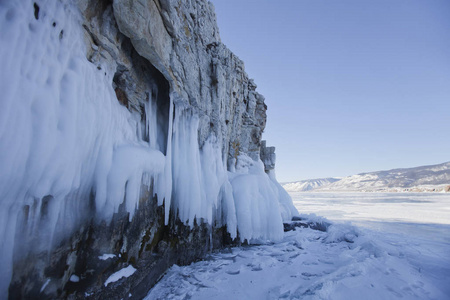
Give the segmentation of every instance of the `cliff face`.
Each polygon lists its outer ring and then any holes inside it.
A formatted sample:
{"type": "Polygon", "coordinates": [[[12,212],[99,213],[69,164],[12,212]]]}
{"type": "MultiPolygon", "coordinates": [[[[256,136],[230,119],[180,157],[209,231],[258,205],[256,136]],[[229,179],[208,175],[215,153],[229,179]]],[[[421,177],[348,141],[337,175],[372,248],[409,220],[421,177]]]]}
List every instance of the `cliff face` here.
{"type": "Polygon", "coordinates": [[[267,148],[260,141],[266,120],[264,97],[255,91],[256,86],[245,73],[243,63],[221,43],[212,4],[203,0],[191,1],[155,0],[11,1],[0,2],[0,62],[4,109],[0,113],[0,185],[1,293],[12,298],[42,297],[101,298],[142,297],[170,265],[188,263],[199,258],[212,249],[237,241],[278,240],[283,232],[282,221],[297,213],[289,197],[277,182],[273,174],[275,156],[273,147],[267,148]],[[111,276],[126,268],[134,270],[130,276],[111,283],[111,276]]]}
{"type": "MultiPolygon", "coordinates": [[[[188,108],[198,115],[198,140],[201,148],[212,134],[222,146],[222,154],[230,159],[237,156],[239,152],[245,153],[255,160],[259,158],[259,150],[262,132],[265,127],[266,119],[264,97],[255,91],[256,85],[248,77],[244,70],[244,63],[220,42],[219,33],[212,3],[205,1],[132,1],[115,1],[110,5],[96,1],[81,1],[80,6],[86,19],[83,25],[85,30],[92,39],[88,38],[89,54],[94,63],[116,66],[115,83],[123,86],[122,93],[133,108],[139,111],[139,104],[146,96],[135,92],[132,82],[142,85],[141,91],[146,93],[145,80],[141,80],[143,74],[132,74],[138,72],[136,65],[142,65],[142,62],[132,63],[122,45],[129,42],[136,55],[158,70],[167,82],[167,88],[172,92],[175,106],[188,108]]],[[[164,94],[165,102],[169,102],[168,94],[164,94]]]]}

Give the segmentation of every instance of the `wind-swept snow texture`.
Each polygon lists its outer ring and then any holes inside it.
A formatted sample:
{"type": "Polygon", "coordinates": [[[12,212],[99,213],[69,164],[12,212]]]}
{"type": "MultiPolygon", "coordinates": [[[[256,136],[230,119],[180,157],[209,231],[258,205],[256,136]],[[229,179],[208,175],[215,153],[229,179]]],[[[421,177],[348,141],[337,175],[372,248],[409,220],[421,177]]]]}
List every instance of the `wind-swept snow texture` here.
{"type": "MultiPolygon", "coordinates": [[[[286,232],[282,242],[273,244],[233,248],[228,252],[214,253],[209,259],[183,267],[174,265],[159,283],[150,291],[145,299],[151,300],[164,299],[213,299],[217,300],[238,299],[334,299],[338,300],[361,299],[422,299],[447,300],[450,290],[448,283],[450,276],[450,258],[448,254],[448,243],[434,242],[433,237],[419,238],[406,235],[359,229],[344,223],[334,223],[324,232],[307,228],[297,227],[295,231],[286,232]]],[[[313,223],[317,217],[312,216],[313,223]]]]}
{"type": "Polygon", "coordinates": [[[178,96],[172,91],[170,98],[168,133],[156,128],[161,122],[150,89],[148,102],[145,106],[145,120],[119,103],[113,88],[114,71],[107,65],[97,66],[86,60],[86,48],[81,27],[82,17],[71,3],[66,1],[0,1],[0,86],[2,107],[0,113],[0,294],[6,295],[12,272],[13,258],[32,251],[44,251],[71,233],[83,222],[91,218],[109,221],[123,202],[131,220],[139,204],[141,184],[152,187],[160,205],[165,204],[165,223],[169,221],[169,211],[177,213],[182,222],[192,225],[195,219],[226,224],[231,236],[250,241],[282,238],[282,218],[289,219],[297,213],[290,199],[273,177],[269,178],[260,161],[248,158],[244,153],[238,157],[233,170],[227,171],[227,156],[222,154],[223,145],[212,134],[200,150],[197,136],[199,115],[194,110],[175,103],[178,96]]]}

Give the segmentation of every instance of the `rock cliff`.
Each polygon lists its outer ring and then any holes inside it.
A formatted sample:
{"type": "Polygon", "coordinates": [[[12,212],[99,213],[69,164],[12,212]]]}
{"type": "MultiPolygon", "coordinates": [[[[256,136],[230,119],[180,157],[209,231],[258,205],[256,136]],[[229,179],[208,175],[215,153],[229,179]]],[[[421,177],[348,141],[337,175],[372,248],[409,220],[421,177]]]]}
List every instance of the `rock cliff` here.
{"type": "Polygon", "coordinates": [[[207,1],[143,0],[13,1],[0,2],[0,62],[4,109],[0,113],[0,200],[1,278],[0,293],[11,298],[86,298],[99,299],[142,298],[171,264],[186,264],[201,258],[210,251],[232,243],[280,239],[283,231],[282,220],[297,214],[289,197],[276,180],[273,173],[275,161],[274,148],[261,143],[261,136],[266,123],[266,107],[263,96],[256,92],[256,85],[245,73],[243,62],[221,43],[212,4],[207,1]],[[124,269],[135,271],[122,278],[120,272],[124,269]]]}
{"type": "Polygon", "coordinates": [[[156,83],[158,91],[166,93],[161,97],[161,102],[169,102],[169,90],[174,94],[175,106],[187,107],[199,115],[198,136],[200,148],[212,133],[222,145],[222,154],[232,158],[240,152],[246,153],[254,159],[259,158],[261,135],[265,127],[266,119],[264,97],[256,92],[256,85],[245,72],[244,63],[221,42],[212,3],[205,1],[151,1],[143,0],[113,1],[112,5],[107,5],[108,1],[92,1],[84,0],[79,3],[85,17],[84,26],[90,61],[98,65],[106,65],[112,69],[116,68],[115,79],[117,98],[124,98],[131,108],[141,113],[142,102],[146,99],[145,91],[149,89],[148,82],[145,78],[149,72],[145,70],[140,74],[136,65],[146,65],[159,71],[165,82],[156,83]],[[161,91],[161,84],[165,84],[166,91],[161,91]],[[137,57],[139,61],[133,62],[132,56],[137,57]],[[135,84],[140,87],[136,92],[135,84]]]}

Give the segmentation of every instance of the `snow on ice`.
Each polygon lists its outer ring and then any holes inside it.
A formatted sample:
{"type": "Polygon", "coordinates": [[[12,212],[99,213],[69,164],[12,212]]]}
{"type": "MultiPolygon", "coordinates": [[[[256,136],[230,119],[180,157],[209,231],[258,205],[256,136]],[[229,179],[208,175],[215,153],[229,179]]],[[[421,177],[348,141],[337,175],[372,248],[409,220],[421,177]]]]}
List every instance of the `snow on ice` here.
{"type": "MultiPolygon", "coordinates": [[[[326,221],[329,225],[326,231],[297,227],[295,231],[286,232],[280,243],[238,247],[210,255],[209,259],[183,267],[174,265],[165,276],[149,293],[145,299],[295,299],[376,299],[447,299],[450,292],[448,285],[450,278],[450,258],[448,254],[448,243],[444,246],[435,244],[426,239],[419,239],[401,234],[388,234],[363,228],[359,229],[349,224],[326,221]]],[[[324,220],[315,216],[301,216],[305,218],[312,217],[311,222],[324,220]]]]}

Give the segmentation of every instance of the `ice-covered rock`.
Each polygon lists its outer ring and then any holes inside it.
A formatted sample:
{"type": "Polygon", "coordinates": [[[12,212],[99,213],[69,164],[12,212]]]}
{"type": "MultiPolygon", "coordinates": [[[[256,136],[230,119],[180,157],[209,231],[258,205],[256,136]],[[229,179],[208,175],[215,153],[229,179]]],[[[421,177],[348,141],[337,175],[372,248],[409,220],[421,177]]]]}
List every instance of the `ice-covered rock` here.
{"type": "Polygon", "coordinates": [[[172,263],[185,264],[237,237],[242,241],[280,239],[283,232],[282,221],[297,214],[289,197],[276,180],[273,171],[274,149],[262,147],[267,154],[261,155],[261,137],[266,121],[264,97],[256,92],[256,84],[245,74],[243,62],[221,43],[212,4],[206,0],[187,1],[75,0],[51,1],[7,0],[0,3],[0,85],[3,106],[0,112],[0,270],[0,293],[15,298],[43,296],[53,298],[89,295],[96,298],[126,297],[133,288],[133,297],[141,297],[172,263]],[[113,273],[132,265],[134,269],[123,285],[105,284],[113,273]],[[110,253],[109,259],[101,260],[102,253],[110,253]]]}

